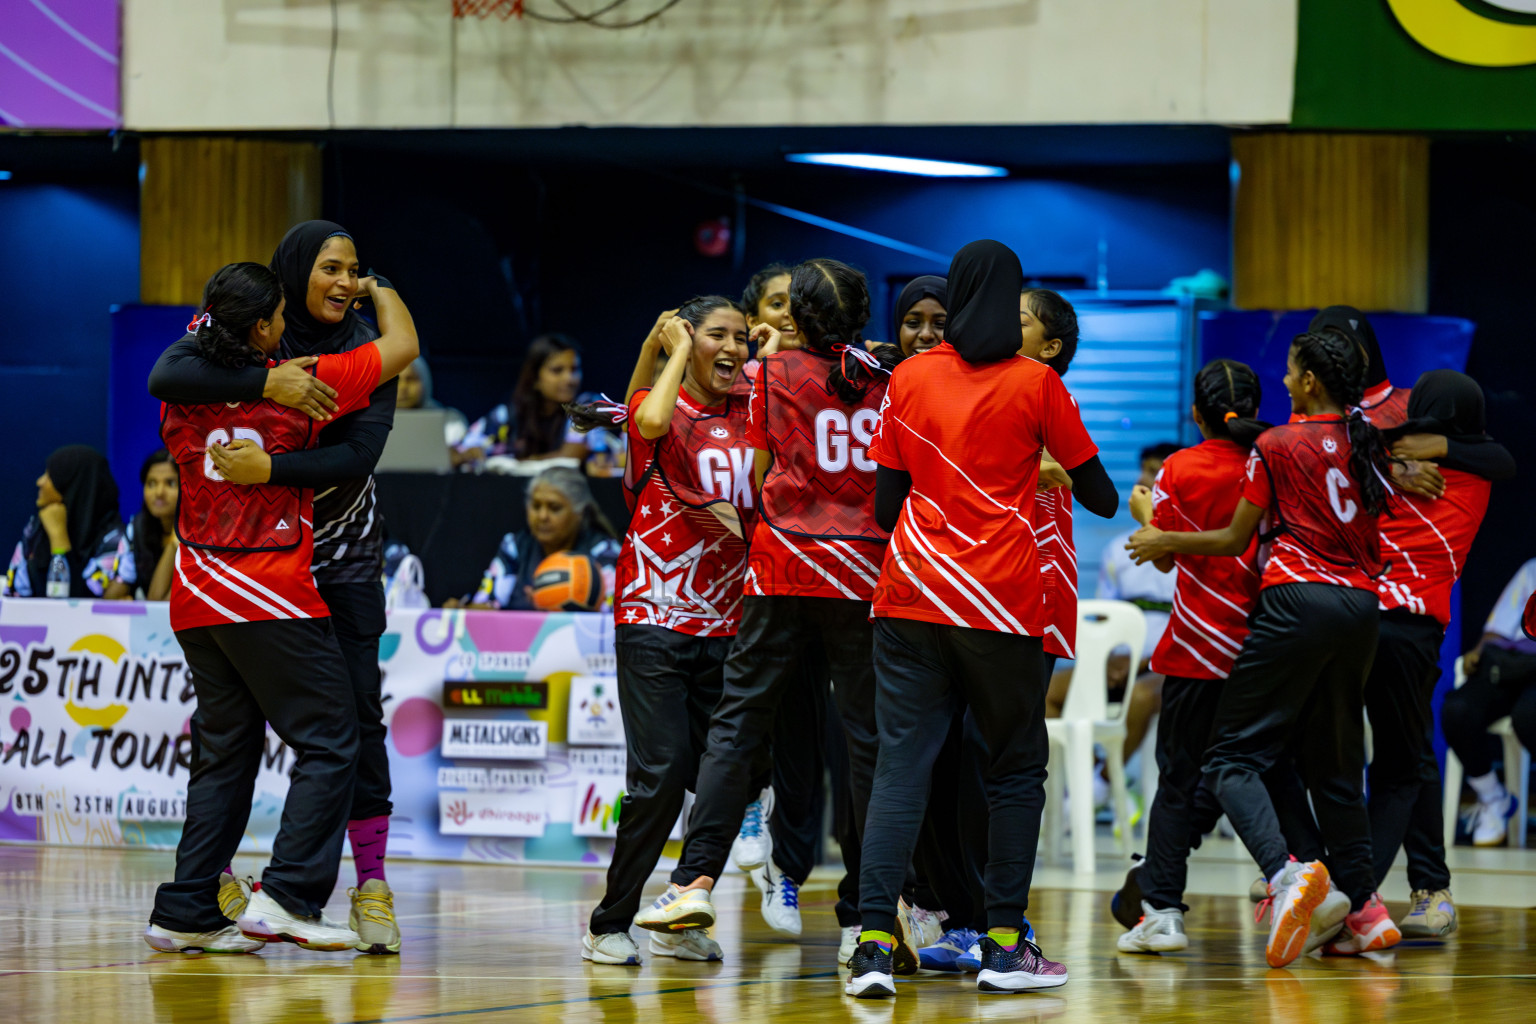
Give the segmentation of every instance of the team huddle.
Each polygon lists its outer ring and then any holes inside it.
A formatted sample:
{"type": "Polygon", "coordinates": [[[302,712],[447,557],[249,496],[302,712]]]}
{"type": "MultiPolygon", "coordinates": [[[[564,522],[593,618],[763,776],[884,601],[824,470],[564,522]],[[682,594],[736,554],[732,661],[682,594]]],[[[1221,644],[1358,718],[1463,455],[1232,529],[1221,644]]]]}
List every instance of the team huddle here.
{"type": "MultiPolygon", "coordinates": [[[[647,930],[650,955],[720,961],[711,893],[732,859],[756,881],[770,926],[799,935],[798,891],[811,867],[792,822],[828,763],[845,870],[837,908],[849,996],[894,996],[894,978],[923,968],[974,973],[981,992],[1019,992],[1065,985],[1068,968],[1047,958],[1026,915],[1046,793],[1046,692],[1057,658],[1072,658],[1078,615],[1071,504],[1110,519],[1121,502],[1063,379],[1078,345],[1076,313],[1058,293],[1026,288],[1018,256],[997,241],[975,241],[958,252],[945,278],[919,277],[901,293],[892,345],[866,340],[871,301],[863,274],[832,258],[768,269],[740,301],[705,295],[662,314],[643,344],[625,401],[567,406],[577,429],[620,429],[628,438],[624,485],[632,516],[616,566],[613,603],[628,777],[605,895],[592,913],[580,956],[597,964],[640,965],[632,924],[647,930]],[[643,892],[691,790],[695,796],[680,857],[664,892],[647,906],[643,892]]],[[[1246,364],[1217,359],[1196,375],[1191,413],[1204,441],[1167,457],[1153,487],[1132,491],[1132,558],[1178,575],[1170,620],[1150,662],[1165,678],[1147,851],[1112,902],[1124,953],[1185,949],[1183,898],[1189,854],[1225,815],[1263,872],[1254,894],[1271,915],[1266,960],[1277,968],[1308,952],[1354,956],[1455,926],[1444,852],[1430,701],[1454,586],[1487,506],[1491,480],[1513,474],[1513,460],[1485,434],[1481,390],[1463,374],[1434,370],[1409,390],[1392,386],[1370,324],[1356,310],[1332,306],[1291,342],[1287,365],[1290,423],[1258,422],[1262,383],[1246,364]],[[1395,923],[1376,890],[1404,844],[1409,853],[1412,912],[1395,923]],[[1375,734],[1368,801],[1364,711],[1375,734]]],[[[333,525],[311,496],[340,480],[334,465],[272,464],[265,482],[236,486],[219,473],[227,462],[314,448],[305,377],[334,387],[339,416],[365,406],[418,352],[408,313],[387,281],[357,278],[356,250],[340,227],[312,221],[283,243],[300,269],[338,255],[353,284],[319,288],[281,265],[236,264],[214,275],[184,353],[216,366],[278,372],[277,354],[310,356],[283,385],[166,396],[165,438],[184,480],[171,617],[197,680],[196,754],[175,881],[160,888],[147,939],[158,950],[250,951],[280,939],[312,948],[399,952],[400,938],[382,868],[389,780],[376,780],[383,721],[359,602],[345,619],[304,570],[333,525]],[[265,720],[299,756],[271,863],[254,893],[228,870],[246,819],[265,720]],[[313,323],[350,324],[359,287],[373,300],[380,324],[334,351],[284,342],[284,298],[313,323]],[[324,918],[347,830],[360,874],[347,926],[324,918]]]]}

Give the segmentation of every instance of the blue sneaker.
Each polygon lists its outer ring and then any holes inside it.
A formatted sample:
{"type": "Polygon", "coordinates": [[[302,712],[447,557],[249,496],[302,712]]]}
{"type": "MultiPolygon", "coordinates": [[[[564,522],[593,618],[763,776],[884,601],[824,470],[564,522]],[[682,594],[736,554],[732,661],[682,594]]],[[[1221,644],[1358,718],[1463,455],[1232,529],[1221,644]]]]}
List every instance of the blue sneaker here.
{"type": "Polygon", "coordinates": [[[955,972],[961,970],[957,962],[979,939],[978,933],[968,929],[952,929],[945,932],[938,942],[918,950],[920,968],[930,970],[948,972],[955,972]]]}
{"type": "MultiPolygon", "coordinates": [[[[969,973],[979,973],[981,969],[982,953],[980,943],[981,933],[971,933],[977,937],[967,948],[964,954],[956,958],[955,963],[957,969],[969,973]]],[[[1025,915],[1022,919],[1024,938],[1031,943],[1036,943],[1036,935],[1035,930],[1025,915]]]]}

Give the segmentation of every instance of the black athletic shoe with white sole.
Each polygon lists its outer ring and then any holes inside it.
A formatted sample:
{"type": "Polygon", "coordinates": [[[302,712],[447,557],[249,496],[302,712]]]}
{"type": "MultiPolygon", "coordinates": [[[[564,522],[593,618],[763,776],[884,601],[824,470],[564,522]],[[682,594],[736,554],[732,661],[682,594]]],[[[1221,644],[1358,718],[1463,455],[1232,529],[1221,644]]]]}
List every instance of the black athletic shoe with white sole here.
{"type": "Polygon", "coordinates": [[[877,998],[895,996],[895,990],[891,955],[876,942],[867,941],[859,944],[849,962],[851,973],[845,988],[846,994],[859,998],[877,998]]]}
{"type": "Polygon", "coordinates": [[[1006,950],[989,936],[985,935],[978,940],[981,947],[981,969],[978,975],[977,988],[983,992],[1010,993],[1058,987],[1064,985],[1069,978],[1065,965],[1047,960],[1037,945],[1021,937],[1014,950],[1006,950]]]}

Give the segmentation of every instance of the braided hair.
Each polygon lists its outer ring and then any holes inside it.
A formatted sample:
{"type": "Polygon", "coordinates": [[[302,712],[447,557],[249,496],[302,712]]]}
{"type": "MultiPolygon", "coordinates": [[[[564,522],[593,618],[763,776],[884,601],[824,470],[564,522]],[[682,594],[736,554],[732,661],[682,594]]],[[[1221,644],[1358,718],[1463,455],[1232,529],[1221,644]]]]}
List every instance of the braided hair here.
{"type": "MultiPolygon", "coordinates": [[[[565,403],[563,408],[573,427],[579,432],[585,433],[593,429],[612,428],[627,417],[627,410],[606,398],[598,401],[582,403],[565,403]]],[[[728,297],[717,295],[692,297],[680,306],[676,315],[685,320],[697,330],[702,327],[711,314],[721,309],[729,309],[746,314],[738,302],[728,297]]]]}
{"type": "Polygon", "coordinates": [[[1058,376],[1064,376],[1079,346],[1080,334],[1078,321],[1075,309],[1069,301],[1052,289],[1032,288],[1023,292],[1025,302],[1030,312],[1040,323],[1046,338],[1059,340],[1061,347],[1055,355],[1042,361],[1057,372],[1058,376]]]}
{"type": "Polygon", "coordinates": [[[1196,374],[1194,403],[1211,438],[1231,440],[1245,448],[1251,447],[1259,435],[1271,425],[1256,418],[1262,397],[1261,383],[1257,374],[1247,364],[1227,359],[1214,359],[1196,374]]]}
{"type": "MultiPolygon", "coordinates": [[[[793,270],[790,288],[791,315],[807,349],[825,355],[840,355],[845,348],[864,349],[862,332],[870,317],[870,299],[865,275],[851,266],[830,258],[817,258],[802,263],[793,270]]],[[[827,389],[849,405],[858,404],[875,379],[875,371],[858,359],[839,359],[829,372],[826,382],[827,389]]],[[[898,362],[899,351],[890,346],[882,346],[872,354],[887,376],[898,362]]]]}
{"type": "Polygon", "coordinates": [[[265,266],[251,261],[226,265],[215,272],[204,287],[203,297],[204,313],[189,327],[203,356],[215,364],[232,368],[266,365],[267,357],[249,341],[249,332],[258,322],[272,320],[283,297],[283,290],[277,275],[265,266]]]}
{"type": "Polygon", "coordinates": [[[1359,407],[1364,392],[1367,360],[1359,344],[1339,330],[1326,328],[1297,335],[1292,341],[1291,353],[1299,367],[1315,376],[1331,400],[1345,409],[1351,451],[1349,463],[1350,471],[1360,489],[1366,512],[1378,516],[1387,509],[1387,486],[1384,481],[1390,472],[1391,458],[1381,432],[1367,421],[1359,407]]]}

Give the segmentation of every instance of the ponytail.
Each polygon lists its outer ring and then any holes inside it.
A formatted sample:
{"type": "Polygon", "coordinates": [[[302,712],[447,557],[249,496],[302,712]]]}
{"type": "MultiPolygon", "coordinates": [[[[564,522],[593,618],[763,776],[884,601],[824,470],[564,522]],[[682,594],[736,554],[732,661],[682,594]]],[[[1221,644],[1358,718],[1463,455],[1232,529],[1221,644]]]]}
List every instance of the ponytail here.
{"type": "Polygon", "coordinates": [[[249,342],[249,332],[259,321],[272,320],[283,297],[282,287],[276,275],[265,266],[250,261],[226,265],[214,273],[205,286],[203,297],[204,312],[187,325],[203,356],[218,365],[234,368],[265,365],[268,357],[249,342]]]}
{"type": "Polygon", "coordinates": [[[854,268],[837,260],[818,258],[801,263],[792,273],[790,289],[790,311],[805,348],[817,353],[839,357],[826,378],[826,388],[849,406],[861,403],[870,386],[882,375],[889,376],[899,358],[899,351],[883,345],[872,353],[865,349],[862,332],[870,317],[870,299],[865,276],[854,268]]]}
{"type": "Polygon", "coordinates": [[[1291,349],[1298,366],[1314,375],[1332,400],[1347,410],[1347,426],[1351,449],[1349,467],[1355,483],[1360,489],[1364,509],[1373,516],[1387,511],[1388,486],[1384,481],[1390,472],[1392,460],[1381,432],[1367,421],[1359,407],[1363,396],[1367,362],[1364,352],[1355,340],[1334,329],[1326,328],[1299,334],[1293,339],[1291,349]]]}
{"type": "Polygon", "coordinates": [[[1195,404],[1211,438],[1230,440],[1245,448],[1250,448],[1262,432],[1272,425],[1255,418],[1262,399],[1261,384],[1257,374],[1247,364],[1227,359],[1215,359],[1202,368],[1195,378],[1195,404]]]}

